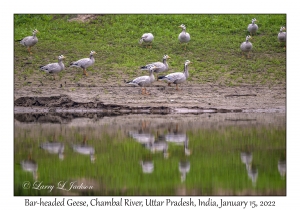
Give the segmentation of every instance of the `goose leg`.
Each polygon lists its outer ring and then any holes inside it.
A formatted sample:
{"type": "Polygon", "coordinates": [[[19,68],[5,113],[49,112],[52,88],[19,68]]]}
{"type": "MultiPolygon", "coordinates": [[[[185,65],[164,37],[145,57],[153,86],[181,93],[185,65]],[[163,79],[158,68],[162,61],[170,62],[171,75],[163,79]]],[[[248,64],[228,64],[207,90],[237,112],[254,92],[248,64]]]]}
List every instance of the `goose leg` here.
{"type": "Polygon", "coordinates": [[[87,76],[88,76],[87,71],[86,73],[86,69],[83,69],[83,74],[87,76]]]}
{"type": "Polygon", "coordinates": [[[151,94],[147,92],[145,87],[142,87],[142,95],[148,95],[151,94]]]}
{"type": "Polygon", "coordinates": [[[145,91],[146,95],[150,95],[150,92],[147,92],[145,88],[145,91]]]}
{"type": "Polygon", "coordinates": [[[177,91],[181,91],[182,89],[181,87],[180,89],[178,84],[176,84],[176,89],[177,91]]]}
{"type": "Polygon", "coordinates": [[[144,95],[148,95],[148,93],[145,87],[144,88],[144,95]]]}
{"type": "Polygon", "coordinates": [[[32,54],[30,45],[27,49],[28,49],[29,54],[32,54]]]}

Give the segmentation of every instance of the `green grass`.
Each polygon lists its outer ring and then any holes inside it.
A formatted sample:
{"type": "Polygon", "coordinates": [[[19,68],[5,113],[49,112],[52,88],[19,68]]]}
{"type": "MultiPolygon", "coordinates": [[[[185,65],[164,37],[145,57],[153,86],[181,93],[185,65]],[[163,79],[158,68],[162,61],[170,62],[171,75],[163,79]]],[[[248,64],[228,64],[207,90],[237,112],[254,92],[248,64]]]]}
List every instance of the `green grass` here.
{"type": "MultiPolygon", "coordinates": [[[[98,16],[89,22],[69,22],[68,20],[76,15],[16,15],[14,17],[14,39],[19,40],[26,36],[31,35],[32,30],[36,28],[41,32],[37,35],[40,41],[32,49],[34,54],[30,56],[24,47],[16,41],[14,46],[15,58],[14,69],[15,79],[26,75],[33,78],[44,76],[38,71],[39,66],[52,62],[56,62],[58,55],[62,54],[67,57],[65,62],[66,66],[72,61],[87,57],[90,51],[94,50],[98,53],[95,57],[96,61],[93,67],[88,70],[95,77],[103,78],[106,83],[113,81],[121,84],[123,80],[142,74],[138,67],[156,61],[161,61],[164,54],[168,54],[171,58],[169,62],[170,68],[169,72],[183,71],[183,62],[187,59],[193,62],[190,68],[191,76],[189,80],[197,84],[213,83],[225,85],[254,84],[264,84],[268,85],[285,84],[286,80],[286,52],[277,40],[277,36],[280,26],[286,26],[286,14],[243,14],[239,15],[229,14],[165,15],[136,15],[116,15],[110,14],[98,16]],[[255,16],[258,21],[259,31],[252,39],[253,49],[250,59],[241,57],[240,45],[248,34],[247,26],[255,16]],[[187,26],[187,30],[192,36],[185,52],[178,42],[178,35],[181,30],[177,27],[183,23],[187,26]],[[138,41],[141,35],[146,32],[151,32],[155,36],[152,49],[139,46],[138,41]]],[[[78,74],[82,73],[79,69],[67,68],[64,76],[72,75],[73,80],[79,81],[81,77],[74,76],[74,71],[78,74]]]]}

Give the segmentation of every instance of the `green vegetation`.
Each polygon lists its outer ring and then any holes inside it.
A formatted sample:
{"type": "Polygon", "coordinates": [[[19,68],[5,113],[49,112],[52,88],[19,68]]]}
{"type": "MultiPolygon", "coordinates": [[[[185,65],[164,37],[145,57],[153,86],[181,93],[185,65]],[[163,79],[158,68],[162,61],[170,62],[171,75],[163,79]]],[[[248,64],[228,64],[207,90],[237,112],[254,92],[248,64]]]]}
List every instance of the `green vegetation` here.
{"type": "Polygon", "coordinates": [[[185,156],[183,147],[170,143],[168,150],[170,154],[168,159],[164,159],[163,154],[159,152],[153,154],[139,143],[126,135],[122,129],[114,129],[114,134],[102,131],[98,137],[88,138],[87,144],[95,148],[96,162],[91,164],[89,155],[83,155],[72,151],[71,143],[79,145],[82,141],[82,131],[93,134],[99,128],[84,127],[84,129],[62,125],[56,132],[58,141],[65,143],[65,160],[59,160],[58,156],[38,148],[40,143],[53,138],[51,134],[47,137],[46,133],[55,133],[55,130],[40,126],[30,131],[25,128],[15,127],[15,195],[57,195],[69,193],[58,189],[51,191],[45,190],[38,191],[33,189],[27,190],[22,188],[22,182],[27,181],[33,182],[32,173],[22,171],[21,166],[16,164],[23,159],[27,159],[28,151],[32,151],[32,156],[38,163],[39,181],[43,181],[43,185],[56,185],[60,181],[78,181],[79,185],[81,180],[86,185],[93,183],[93,190],[83,191],[77,190],[69,191],[74,193],[94,195],[175,195],[178,189],[185,188],[187,194],[208,195],[215,195],[219,194],[234,195],[247,193],[257,195],[270,195],[285,194],[286,182],[279,174],[277,166],[278,160],[285,156],[286,146],[286,132],[284,127],[272,126],[249,126],[244,127],[228,126],[222,128],[191,130],[187,132],[189,139],[190,156],[185,156]],[[247,152],[252,151],[253,158],[252,166],[258,168],[258,175],[255,187],[247,175],[246,165],[241,161],[241,152],[247,152]],[[187,174],[185,182],[181,183],[178,163],[182,160],[190,160],[190,170],[187,174]],[[150,174],[143,174],[139,161],[149,159],[154,161],[154,171],[150,174]],[[32,133],[40,133],[39,137],[33,138],[32,133]]]}
{"type": "MultiPolygon", "coordinates": [[[[110,14],[100,15],[88,22],[68,21],[77,15],[16,15],[14,17],[15,40],[19,40],[26,36],[31,35],[32,30],[36,28],[41,32],[37,35],[39,42],[32,49],[33,55],[29,55],[25,47],[16,42],[14,46],[15,58],[14,68],[15,78],[32,77],[41,78],[45,75],[38,71],[39,66],[52,62],[56,62],[58,55],[62,54],[67,57],[65,62],[66,66],[72,61],[87,57],[90,51],[94,50],[98,53],[95,57],[96,61],[93,67],[88,69],[89,74],[93,77],[103,78],[102,83],[116,82],[121,84],[124,80],[143,74],[138,67],[151,62],[162,60],[163,54],[168,54],[171,58],[169,62],[170,68],[169,72],[183,71],[183,62],[188,59],[192,62],[189,80],[199,84],[212,83],[225,85],[254,84],[264,84],[268,85],[285,84],[286,80],[286,52],[282,44],[278,43],[277,37],[280,27],[286,25],[286,14],[246,14],[238,15],[232,14],[162,15],[148,15],[144,14],[136,15],[116,15],[110,14]],[[248,34],[247,26],[255,16],[258,21],[259,31],[251,40],[253,49],[250,58],[243,58],[239,47],[248,34]],[[185,52],[178,42],[178,35],[181,30],[178,26],[184,22],[191,37],[185,52]],[[141,35],[149,31],[155,35],[152,49],[139,46],[138,41],[141,35]]],[[[75,68],[67,68],[60,76],[73,81],[79,81],[82,77],[82,71],[75,68]]]]}

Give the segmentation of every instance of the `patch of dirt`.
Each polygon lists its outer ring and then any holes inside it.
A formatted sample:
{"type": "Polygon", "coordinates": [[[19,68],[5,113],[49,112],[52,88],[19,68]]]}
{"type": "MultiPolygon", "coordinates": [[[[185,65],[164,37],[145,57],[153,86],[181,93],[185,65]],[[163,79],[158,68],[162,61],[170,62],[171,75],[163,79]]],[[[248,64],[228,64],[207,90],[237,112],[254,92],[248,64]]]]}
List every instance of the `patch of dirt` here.
{"type": "Polygon", "coordinates": [[[87,22],[96,18],[98,15],[92,14],[80,14],[82,15],[77,15],[77,16],[69,20],[70,22],[73,21],[83,22],[87,22]]]}

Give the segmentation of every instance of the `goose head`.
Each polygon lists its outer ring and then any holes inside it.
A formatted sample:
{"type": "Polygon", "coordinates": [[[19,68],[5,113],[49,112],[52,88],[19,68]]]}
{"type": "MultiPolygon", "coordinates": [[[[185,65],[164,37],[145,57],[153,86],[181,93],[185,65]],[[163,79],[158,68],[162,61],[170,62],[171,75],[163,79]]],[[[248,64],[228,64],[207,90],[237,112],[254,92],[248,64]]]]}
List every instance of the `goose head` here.
{"type": "Polygon", "coordinates": [[[92,51],[91,50],[90,55],[94,55],[98,53],[94,52],[96,51],[92,51]]]}
{"type": "Polygon", "coordinates": [[[249,41],[249,39],[253,38],[249,35],[247,36],[246,37],[246,41],[249,41]]]}
{"type": "Polygon", "coordinates": [[[282,32],[286,30],[285,27],[282,26],[280,29],[280,32],[282,32]]]}
{"type": "Polygon", "coordinates": [[[186,26],[183,24],[181,24],[181,25],[177,27],[182,28],[182,30],[186,30],[186,26]]]}
{"type": "Polygon", "coordinates": [[[40,32],[36,29],[33,30],[33,35],[35,35],[40,32]]]}
{"type": "Polygon", "coordinates": [[[163,56],[164,61],[165,60],[172,58],[166,54],[163,56]]]}
{"type": "Polygon", "coordinates": [[[58,55],[58,60],[62,60],[66,58],[64,55],[60,55],[59,57],[58,55]]]}
{"type": "Polygon", "coordinates": [[[252,20],[252,24],[255,24],[255,22],[259,22],[254,18],[252,20]]]}
{"type": "Polygon", "coordinates": [[[191,64],[191,61],[187,60],[185,61],[185,65],[187,65],[191,64]]]}

